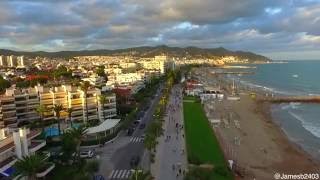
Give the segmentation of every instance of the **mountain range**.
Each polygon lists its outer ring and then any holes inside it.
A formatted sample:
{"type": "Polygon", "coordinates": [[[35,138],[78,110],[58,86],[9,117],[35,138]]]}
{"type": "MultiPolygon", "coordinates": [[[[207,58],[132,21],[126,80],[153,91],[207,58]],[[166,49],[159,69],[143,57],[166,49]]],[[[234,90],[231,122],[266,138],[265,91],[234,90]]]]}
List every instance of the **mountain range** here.
{"type": "Polygon", "coordinates": [[[247,59],[250,61],[266,61],[271,60],[264,56],[256,54],[251,52],[241,51],[234,51],[228,50],[222,47],[216,48],[209,48],[187,47],[171,47],[164,45],[159,46],[147,46],[135,47],[123,49],[109,50],[105,49],[91,50],[69,51],[48,52],[42,51],[36,51],[32,52],[24,51],[16,51],[4,49],[0,49],[0,55],[23,55],[29,57],[37,57],[35,56],[50,57],[71,58],[75,56],[89,56],[118,55],[122,56],[133,55],[139,57],[152,57],[163,54],[174,57],[200,58],[209,58],[225,56],[236,56],[240,58],[247,59]]]}

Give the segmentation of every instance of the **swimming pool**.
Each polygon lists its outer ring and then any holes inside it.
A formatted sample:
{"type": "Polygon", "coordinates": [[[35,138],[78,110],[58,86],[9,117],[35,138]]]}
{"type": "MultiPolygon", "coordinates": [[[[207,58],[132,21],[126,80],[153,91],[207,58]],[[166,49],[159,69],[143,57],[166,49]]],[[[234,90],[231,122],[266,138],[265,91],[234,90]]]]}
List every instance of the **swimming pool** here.
{"type": "Polygon", "coordinates": [[[59,134],[59,132],[58,127],[52,126],[51,127],[47,127],[44,129],[45,133],[45,136],[48,137],[58,136],[59,134]]]}
{"type": "MultiPolygon", "coordinates": [[[[48,137],[58,136],[59,134],[58,124],[54,124],[54,125],[49,126],[51,127],[47,127],[43,130],[45,131],[45,136],[48,137]]],[[[77,128],[79,128],[82,123],[73,123],[72,127],[77,128]]],[[[63,134],[63,130],[61,128],[61,134],[63,134]]]]}

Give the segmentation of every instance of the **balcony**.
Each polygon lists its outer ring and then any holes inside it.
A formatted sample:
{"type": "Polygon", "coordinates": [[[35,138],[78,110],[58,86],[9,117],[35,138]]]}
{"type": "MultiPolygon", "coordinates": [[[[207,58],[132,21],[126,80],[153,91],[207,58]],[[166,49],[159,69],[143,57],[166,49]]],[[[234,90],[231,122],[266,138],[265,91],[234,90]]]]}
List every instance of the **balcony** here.
{"type": "Polygon", "coordinates": [[[15,114],[16,112],[16,110],[9,110],[7,111],[3,111],[3,114],[7,114],[5,115],[11,114],[15,114]]]}
{"type": "Polygon", "coordinates": [[[0,101],[3,102],[13,102],[14,100],[14,98],[12,97],[1,97],[0,101]]]}
{"type": "Polygon", "coordinates": [[[14,165],[17,160],[18,159],[14,156],[12,156],[8,158],[1,162],[0,163],[0,171],[3,172],[14,165]]]}
{"type": "Polygon", "coordinates": [[[40,169],[36,175],[36,177],[41,178],[45,177],[47,174],[55,168],[55,164],[53,163],[45,163],[41,169],[40,167],[40,169]]]}
{"type": "Polygon", "coordinates": [[[50,104],[51,103],[52,104],[53,103],[53,99],[41,99],[40,102],[44,104],[50,104]]]}
{"type": "Polygon", "coordinates": [[[14,110],[16,108],[15,104],[11,104],[9,105],[2,105],[0,106],[1,110],[9,110],[7,109],[11,110],[10,109],[14,110]]]}
{"type": "Polygon", "coordinates": [[[33,130],[32,132],[31,130],[29,134],[27,134],[27,138],[30,139],[32,139],[41,134],[41,130],[33,130]]]}
{"type": "Polygon", "coordinates": [[[102,110],[106,113],[109,112],[116,112],[116,108],[111,108],[110,109],[106,109],[102,110]]]}
{"type": "Polygon", "coordinates": [[[108,102],[110,103],[105,103],[104,106],[116,106],[116,102],[108,102]]]}
{"type": "Polygon", "coordinates": [[[98,119],[97,115],[89,115],[88,118],[88,120],[91,120],[98,119]]]}
{"type": "Polygon", "coordinates": [[[79,116],[75,117],[72,117],[73,122],[74,121],[78,120],[79,121],[83,120],[83,116],[79,116]]]}
{"type": "Polygon", "coordinates": [[[16,99],[15,104],[26,104],[27,102],[27,100],[17,100],[16,99]]]}
{"type": "Polygon", "coordinates": [[[13,141],[1,147],[0,148],[0,155],[13,150],[14,146],[14,145],[13,141]]]}
{"type": "Polygon", "coordinates": [[[46,141],[44,140],[32,140],[30,146],[28,147],[30,152],[33,153],[37,151],[46,145],[46,141]]]}
{"type": "Polygon", "coordinates": [[[3,117],[3,120],[7,122],[9,121],[9,123],[12,122],[12,123],[17,121],[17,117],[15,116],[13,117],[3,117]]]}
{"type": "Polygon", "coordinates": [[[16,108],[14,107],[16,107],[13,101],[12,104],[3,104],[1,105],[2,109],[16,108]]]}
{"type": "Polygon", "coordinates": [[[83,113],[82,109],[81,111],[76,111],[71,113],[72,116],[82,115],[83,113]]]}

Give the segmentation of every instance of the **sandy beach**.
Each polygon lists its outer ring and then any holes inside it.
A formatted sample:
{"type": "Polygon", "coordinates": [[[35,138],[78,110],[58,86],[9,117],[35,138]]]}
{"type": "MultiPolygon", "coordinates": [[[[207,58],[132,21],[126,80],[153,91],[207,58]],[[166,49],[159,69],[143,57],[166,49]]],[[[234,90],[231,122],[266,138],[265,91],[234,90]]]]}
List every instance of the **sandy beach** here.
{"type": "Polygon", "coordinates": [[[319,162],[313,161],[310,155],[306,153],[296,145],[290,142],[279,126],[276,125],[272,120],[270,113],[270,104],[257,101],[250,96],[249,92],[245,91],[241,91],[240,96],[240,101],[222,100],[224,101],[209,101],[205,103],[205,109],[209,119],[220,119],[221,123],[214,126],[214,130],[225,153],[226,159],[231,159],[235,161],[238,175],[236,179],[265,179],[267,180],[274,179],[274,173],[296,174],[305,173],[314,173],[319,172],[320,166],[319,162]]]}

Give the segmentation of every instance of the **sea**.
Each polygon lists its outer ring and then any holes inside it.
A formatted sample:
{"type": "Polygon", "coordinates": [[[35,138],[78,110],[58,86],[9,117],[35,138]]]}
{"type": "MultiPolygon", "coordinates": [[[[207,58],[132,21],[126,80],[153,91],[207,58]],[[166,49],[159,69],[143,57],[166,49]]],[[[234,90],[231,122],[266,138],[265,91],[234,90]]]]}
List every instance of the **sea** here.
{"type": "MultiPolygon", "coordinates": [[[[295,95],[302,95],[307,96],[320,95],[320,61],[301,60],[299,61],[287,61],[287,63],[256,64],[252,66],[257,68],[247,69],[249,71],[253,71],[254,75],[246,75],[234,77],[237,82],[251,88],[256,88],[273,93],[278,96],[295,95]]],[[[271,111],[274,122],[277,123],[291,141],[301,147],[305,151],[309,153],[314,158],[320,160],[320,104],[296,103],[282,103],[284,104],[273,105],[271,111]]]]}

